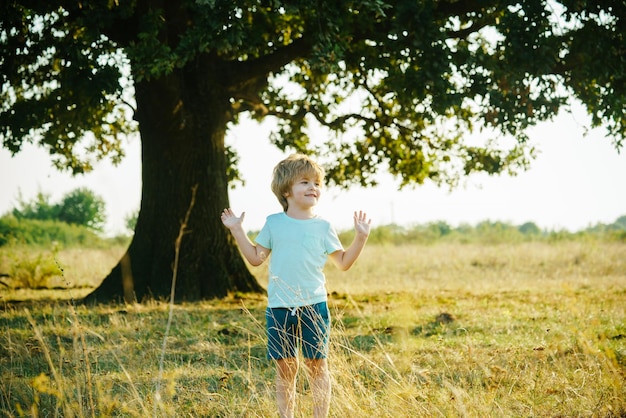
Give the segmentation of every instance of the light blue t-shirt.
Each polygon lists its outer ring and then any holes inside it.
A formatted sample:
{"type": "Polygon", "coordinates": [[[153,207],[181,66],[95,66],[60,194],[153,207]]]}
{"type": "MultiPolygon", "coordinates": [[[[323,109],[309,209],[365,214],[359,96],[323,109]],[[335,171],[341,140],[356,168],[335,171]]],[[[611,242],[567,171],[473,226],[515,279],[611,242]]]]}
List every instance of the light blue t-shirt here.
{"type": "Polygon", "coordinates": [[[256,239],[256,243],[271,250],[269,265],[268,306],[272,308],[284,307],[289,308],[309,305],[326,301],[327,295],[323,270],[329,254],[343,248],[335,230],[328,221],[318,218],[300,220],[289,217],[284,211],[267,217],[266,222],[256,239]]]}

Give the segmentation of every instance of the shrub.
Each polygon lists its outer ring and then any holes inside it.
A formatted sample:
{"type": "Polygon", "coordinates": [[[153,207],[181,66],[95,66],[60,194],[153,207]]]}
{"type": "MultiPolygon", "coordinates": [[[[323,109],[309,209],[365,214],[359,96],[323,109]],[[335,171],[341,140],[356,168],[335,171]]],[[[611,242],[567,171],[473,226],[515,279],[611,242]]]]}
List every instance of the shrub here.
{"type": "Polygon", "coordinates": [[[54,256],[47,255],[43,253],[39,253],[34,255],[22,254],[14,255],[9,272],[11,279],[11,287],[17,288],[38,289],[49,287],[49,279],[53,277],[59,276],[63,273],[59,268],[54,260],[54,256]]]}
{"type": "Polygon", "coordinates": [[[23,219],[45,221],[59,221],[75,225],[81,225],[97,231],[101,231],[106,219],[105,212],[106,205],[103,199],[87,188],[78,188],[66,194],[60,203],[54,204],[50,202],[50,196],[39,191],[36,199],[30,202],[25,201],[20,195],[18,207],[12,209],[12,214],[18,219],[23,219]]]}
{"type": "Polygon", "coordinates": [[[94,232],[83,226],[67,224],[59,221],[43,220],[19,219],[11,215],[6,215],[0,218],[0,246],[12,244],[30,245],[48,247],[55,245],[59,245],[63,247],[73,246],[77,245],[94,247],[103,245],[103,240],[94,232]]]}

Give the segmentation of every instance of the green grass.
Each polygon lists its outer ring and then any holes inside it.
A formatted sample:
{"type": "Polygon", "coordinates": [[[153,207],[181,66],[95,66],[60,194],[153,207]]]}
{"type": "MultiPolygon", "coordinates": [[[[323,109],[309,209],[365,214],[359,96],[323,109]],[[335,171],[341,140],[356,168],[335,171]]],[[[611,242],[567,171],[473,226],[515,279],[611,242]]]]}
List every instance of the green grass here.
{"type": "MultiPolygon", "coordinates": [[[[327,266],[333,328],[330,361],[333,383],[332,417],[626,417],[626,244],[566,242],[502,245],[369,246],[354,268],[345,274],[327,266]]],[[[226,300],[175,305],[164,354],[163,346],[170,305],[158,302],[136,305],[73,306],[69,301],[51,302],[6,303],[0,314],[0,416],[90,417],[95,416],[276,417],[273,388],[274,368],[265,358],[264,314],[265,298],[252,295],[240,295],[226,300]],[[158,368],[163,353],[163,369],[158,368]]],[[[297,417],[310,416],[311,402],[305,375],[298,380],[297,417]]],[[[266,266],[252,270],[262,282],[266,266]]]]}

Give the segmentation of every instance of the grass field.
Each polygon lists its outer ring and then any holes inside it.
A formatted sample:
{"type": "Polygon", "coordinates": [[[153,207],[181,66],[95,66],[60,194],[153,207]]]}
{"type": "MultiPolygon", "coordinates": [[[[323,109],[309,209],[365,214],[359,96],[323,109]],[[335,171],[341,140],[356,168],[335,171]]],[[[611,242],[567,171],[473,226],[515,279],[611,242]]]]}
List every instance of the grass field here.
{"type": "MultiPolygon", "coordinates": [[[[626,244],[589,241],[503,245],[441,244],[429,246],[397,246],[369,245],[353,269],[343,274],[328,265],[327,274],[333,325],[330,363],[333,382],[332,417],[626,417],[626,244]]],[[[175,305],[169,331],[166,335],[170,306],[162,301],[130,306],[117,305],[81,306],[71,302],[90,290],[81,288],[68,291],[1,291],[0,332],[0,416],[73,417],[276,417],[273,389],[274,368],[265,358],[264,314],[265,298],[257,295],[235,295],[225,300],[175,305]],[[66,300],[42,302],[37,299],[61,296],[66,300]],[[30,299],[26,302],[6,302],[10,299],[30,299]]],[[[62,251],[55,256],[63,266],[65,281],[87,286],[89,273],[101,278],[116,260],[117,252],[85,251],[76,256],[62,251]]],[[[311,404],[306,376],[300,376],[297,416],[310,416],[311,404]]],[[[264,285],[266,266],[252,270],[264,285]]]]}

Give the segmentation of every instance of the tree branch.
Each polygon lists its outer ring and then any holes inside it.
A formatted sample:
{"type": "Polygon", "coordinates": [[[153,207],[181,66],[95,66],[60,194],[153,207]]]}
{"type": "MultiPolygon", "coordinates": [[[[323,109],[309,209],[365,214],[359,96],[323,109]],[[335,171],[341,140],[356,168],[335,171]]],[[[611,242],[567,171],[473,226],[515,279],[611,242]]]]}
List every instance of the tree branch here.
{"type": "Polygon", "coordinates": [[[252,111],[260,114],[264,116],[270,113],[259,96],[259,92],[267,85],[269,73],[278,72],[282,67],[298,58],[306,57],[311,52],[311,44],[303,37],[286,46],[278,49],[274,53],[263,56],[257,59],[245,61],[230,61],[226,63],[226,69],[224,73],[229,77],[228,90],[235,100],[242,101],[233,105],[233,110],[238,113],[245,111],[252,111]]]}
{"type": "Polygon", "coordinates": [[[446,34],[449,38],[464,39],[473,33],[475,33],[482,29],[495,23],[496,19],[492,16],[488,19],[484,19],[478,22],[475,22],[466,28],[455,31],[445,31],[446,34]]]}
{"type": "Polygon", "coordinates": [[[234,89],[237,89],[241,83],[245,83],[248,80],[263,76],[267,77],[272,72],[278,72],[282,67],[298,58],[302,58],[308,56],[312,48],[312,44],[306,38],[300,38],[290,44],[280,48],[270,54],[264,55],[256,59],[244,61],[231,61],[227,63],[227,70],[234,89]]]}

